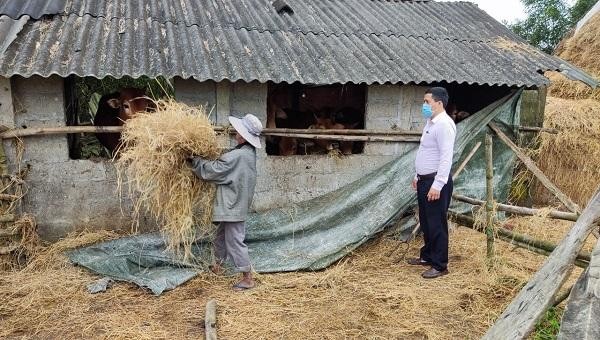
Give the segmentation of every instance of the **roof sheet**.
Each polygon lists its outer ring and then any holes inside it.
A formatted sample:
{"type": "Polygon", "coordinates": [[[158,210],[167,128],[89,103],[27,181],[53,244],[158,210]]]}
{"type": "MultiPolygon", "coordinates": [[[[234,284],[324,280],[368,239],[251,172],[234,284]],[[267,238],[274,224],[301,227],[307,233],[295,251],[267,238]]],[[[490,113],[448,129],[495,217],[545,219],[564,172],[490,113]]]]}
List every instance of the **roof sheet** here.
{"type": "Polygon", "coordinates": [[[51,17],[28,21],[0,59],[0,75],[47,76],[54,74],[102,77],[142,76],[191,77],[200,80],[230,80],[317,83],[415,83],[444,81],[474,84],[529,86],[545,84],[547,80],[541,72],[571,67],[559,59],[545,54],[527,45],[506,28],[469,2],[403,2],[375,0],[286,0],[295,14],[278,14],[268,0],[146,0],[96,1],[68,0],[62,13],[51,17]]]}

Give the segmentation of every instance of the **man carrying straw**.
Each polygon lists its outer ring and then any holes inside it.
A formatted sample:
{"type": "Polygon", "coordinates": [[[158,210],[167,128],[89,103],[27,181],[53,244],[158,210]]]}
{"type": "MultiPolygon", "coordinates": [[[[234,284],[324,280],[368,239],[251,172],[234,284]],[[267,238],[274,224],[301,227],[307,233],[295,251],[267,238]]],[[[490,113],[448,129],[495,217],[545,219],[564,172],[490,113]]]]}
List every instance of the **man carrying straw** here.
{"type": "Polygon", "coordinates": [[[422,273],[422,277],[432,279],[448,274],[447,266],[448,262],[448,227],[447,214],[453,190],[453,183],[450,175],[456,131],[456,127],[453,121],[445,111],[449,97],[445,88],[439,87],[432,87],[425,92],[422,112],[424,117],[427,121],[423,131],[415,162],[416,175],[412,182],[412,188],[417,191],[419,212],[419,222],[424,235],[424,245],[421,249],[419,258],[414,258],[407,261],[411,265],[431,266],[431,268],[422,273]]]}
{"type": "Polygon", "coordinates": [[[212,221],[219,224],[214,244],[216,263],[211,267],[212,271],[218,274],[223,272],[222,266],[228,256],[232,261],[236,271],[243,273],[242,280],[233,286],[233,290],[240,291],[250,289],[255,286],[251,271],[251,265],[247,246],[244,242],[246,229],[246,220],[254,193],[257,174],[256,167],[256,148],[261,148],[260,137],[262,125],[259,119],[252,114],[248,114],[241,119],[233,117],[229,118],[230,123],[237,132],[235,138],[237,145],[234,149],[224,154],[218,159],[213,161],[195,157],[191,159],[192,169],[195,175],[202,179],[217,184],[217,189],[214,204],[212,221]]]}

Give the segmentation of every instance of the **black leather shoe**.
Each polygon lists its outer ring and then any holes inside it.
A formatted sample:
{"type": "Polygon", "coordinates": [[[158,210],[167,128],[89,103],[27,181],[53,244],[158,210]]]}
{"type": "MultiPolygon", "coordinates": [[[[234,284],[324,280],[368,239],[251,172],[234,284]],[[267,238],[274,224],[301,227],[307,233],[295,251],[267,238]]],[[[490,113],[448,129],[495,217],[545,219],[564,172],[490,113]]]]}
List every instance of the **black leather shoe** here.
{"type": "Polygon", "coordinates": [[[431,263],[427,261],[423,260],[420,258],[412,258],[406,261],[409,265],[413,265],[430,266],[431,264],[431,263]]]}
{"type": "Polygon", "coordinates": [[[448,274],[449,273],[447,269],[442,271],[439,271],[434,268],[431,268],[426,271],[422,273],[422,277],[428,279],[432,279],[440,277],[448,274]]]}

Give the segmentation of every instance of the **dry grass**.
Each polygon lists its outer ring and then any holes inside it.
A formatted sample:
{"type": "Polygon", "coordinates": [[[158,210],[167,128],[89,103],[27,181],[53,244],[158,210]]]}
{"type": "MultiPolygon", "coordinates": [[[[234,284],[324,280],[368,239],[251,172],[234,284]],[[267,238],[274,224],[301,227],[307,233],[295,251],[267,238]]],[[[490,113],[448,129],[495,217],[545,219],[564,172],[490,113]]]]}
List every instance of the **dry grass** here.
{"type": "MultiPolygon", "coordinates": [[[[558,129],[560,134],[541,134],[538,153],[536,157],[539,167],[562,191],[582,206],[586,205],[593,192],[600,184],[600,102],[591,99],[581,100],[572,100],[548,97],[547,103],[544,126],[558,129]]],[[[534,190],[535,196],[540,198],[548,196],[544,188],[538,184],[534,190]]],[[[540,200],[536,203],[549,203],[540,200]]]]}
{"type": "Polygon", "coordinates": [[[597,13],[583,26],[577,34],[566,41],[562,50],[559,56],[564,59],[578,66],[595,75],[600,75],[600,13],[597,13]]]}
{"type": "Polygon", "coordinates": [[[545,76],[549,78],[551,82],[551,84],[548,89],[548,96],[576,100],[587,99],[592,99],[600,102],[600,88],[593,89],[582,82],[570,80],[563,75],[557,72],[546,72],[545,76]]]}
{"type": "Polygon", "coordinates": [[[215,189],[214,185],[198,179],[191,171],[185,159],[193,155],[215,160],[219,155],[220,149],[216,134],[203,108],[190,107],[184,104],[171,101],[158,101],[156,112],[140,114],[126,123],[122,136],[125,145],[116,163],[120,175],[119,180],[120,186],[126,177],[130,195],[135,201],[134,213],[138,219],[143,208],[159,221],[160,229],[167,237],[170,250],[187,257],[191,256],[191,244],[196,238],[198,233],[209,233],[213,231],[212,218],[212,207],[215,189]]]}
{"type": "MultiPolygon", "coordinates": [[[[218,334],[223,339],[243,338],[264,339],[333,339],[356,338],[387,339],[475,339],[480,337],[543,261],[545,257],[512,247],[503,242],[497,244],[498,265],[495,272],[488,272],[485,263],[485,235],[465,228],[459,228],[451,236],[451,275],[428,282],[419,276],[423,268],[393,263],[397,259],[386,255],[397,246],[397,241],[377,239],[360,248],[348,257],[324,271],[257,275],[259,286],[250,292],[236,293],[229,288],[236,278],[203,274],[175,290],[156,297],[130,284],[119,283],[105,293],[91,295],[86,292],[86,284],[98,278],[85,270],[67,264],[60,252],[78,245],[114,237],[114,234],[85,234],[59,242],[44,252],[25,270],[1,273],[0,282],[0,337],[51,338],[113,338],[148,339],[201,338],[205,303],[212,297],[218,300],[218,334]]],[[[416,254],[420,243],[418,239],[411,247],[410,254],[416,254]]],[[[531,230],[540,229],[540,225],[534,225],[531,230]]]]}
{"type": "MultiPolygon", "coordinates": [[[[593,191],[600,183],[600,88],[594,89],[580,82],[570,80],[555,71],[547,74],[551,81],[545,115],[544,126],[557,129],[561,132],[557,135],[542,134],[539,152],[536,158],[542,171],[564,192],[582,206],[585,206],[593,191]]],[[[600,13],[594,16],[576,35],[561,43],[560,57],[581,68],[597,78],[600,78],[600,13]]],[[[548,193],[538,184],[534,189],[534,196],[540,198],[537,203],[548,204],[548,193]]]]}

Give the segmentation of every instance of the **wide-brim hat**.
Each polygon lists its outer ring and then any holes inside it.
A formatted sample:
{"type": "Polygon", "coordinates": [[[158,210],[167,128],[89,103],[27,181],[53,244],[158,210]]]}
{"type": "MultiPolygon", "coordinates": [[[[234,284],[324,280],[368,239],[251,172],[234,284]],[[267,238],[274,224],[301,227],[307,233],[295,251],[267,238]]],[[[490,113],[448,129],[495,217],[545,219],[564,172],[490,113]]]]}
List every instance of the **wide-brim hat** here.
{"type": "Polygon", "coordinates": [[[229,121],[235,130],[249,143],[256,148],[262,148],[260,140],[260,134],[262,131],[262,124],[259,119],[255,116],[251,114],[246,114],[243,118],[229,117],[229,121]]]}

